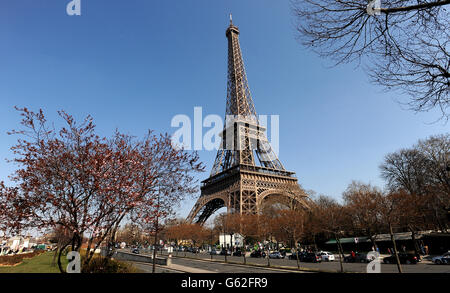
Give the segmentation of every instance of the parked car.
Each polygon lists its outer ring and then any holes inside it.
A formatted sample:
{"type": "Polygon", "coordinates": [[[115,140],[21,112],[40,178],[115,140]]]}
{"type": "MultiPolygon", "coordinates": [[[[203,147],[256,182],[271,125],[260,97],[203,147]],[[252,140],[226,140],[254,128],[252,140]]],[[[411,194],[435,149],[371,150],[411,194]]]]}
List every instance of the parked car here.
{"type": "Polygon", "coordinates": [[[284,257],[279,251],[275,251],[269,254],[269,258],[274,259],[283,259],[284,257]]]}
{"type": "Polygon", "coordinates": [[[220,254],[220,251],[216,250],[215,251],[214,249],[210,251],[210,255],[216,255],[220,254]]]}
{"type": "Polygon", "coordinates": [[[242,256],[242,252],[239,250],[238,250],[232,253],[234,254],[231,255],[236,256],[242,256]]]}
{"type": "Polygon", "coordinates": [[[450,264],[450,251],[438,256],[432,258],[433,263],[438,264],[450,264]]]}
{"type": "Polygon", "coordinates": [[[188,249],[187,247],[187,252],[193,253],[197,253],[199,252],[199,248],[195,247],[189,247],[188,249]]]}
{"type": "Polygon", "coordinates": [[[298,258],[299,260],[303,258],[306,253],[307,252],[297,252],[295,253],[295,252],[291,254],[291,256],[290,254],[288,258],[291,260],[296,260],[298,258]]]}
{"type": "Polygon", "coordinates": [[[266,257],[266,253],[264,251],[258,250],[254,250],[250,255],[250,257],[257,258],[263,257],[264,258],[266,257]]]}
{"type": "Polygon", "coordinates": [[[300,261],[305,262],[309,262],[320,263],[322,260],[321,256],[319,254],[315,253],[305,253],[300,255],[300,261]]]}
{"type": "Polygon", "coordinates": [[[132,251],[132,253],[137,254],[141,253],[140,252],[138,248],[133,248],[132,251]]]}
{"type": "MultiPolygon", "coordinates": [[[[416,264],[418,263],[418,259],[416,255],[412,253],[399,253],[398,256],[401,264],[416,264]]],[[[385,257],[383,260],[384,263],[389,264],[395,264],[396,262],[395,255],[390,255],[392,256],[385,257]]]]}
{"type": "Polygon", "coordinates": [[[352,257],[352,255],[345,256],[344,258],[344,262],[354,262],[367,263],[375,259],[375,257],[373,256],[369,256],[369,254],[364,252],[359,252],[355,254],[355,257],[352,257]]]}
{"type": "Polygon", "coordinates": [[[321,256],[323,262],[324,261],[328,261],[326,262],[333,261],[335,260],[335,256],[331,253],[326,251],[322,251],[318,254],[321,256]]]}
{"type": "Polygon", "coordinates": [[[231,255],[231,252],[228,250],[227,250],[224,249],[220,251],[220,255],[228,255],[226,256],[231,255]]]}

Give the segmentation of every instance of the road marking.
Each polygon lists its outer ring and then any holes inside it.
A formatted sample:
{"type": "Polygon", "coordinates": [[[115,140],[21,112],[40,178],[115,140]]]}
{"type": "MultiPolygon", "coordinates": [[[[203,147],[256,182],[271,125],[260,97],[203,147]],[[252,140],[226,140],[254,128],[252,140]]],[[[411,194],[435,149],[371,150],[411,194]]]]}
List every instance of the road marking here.
{"type": "Polygon", "coordinates": [[[221,264],[225,265],[241,267],[250,268],[256,268],[260,270],[265,270],[278,271],[294,273],[305,273],[305,271],[300,271],[294,268],[292,269],[287,268],[287,269],[278,268],[270,267],[266,267],[254,264],[248,265],[232,263],[227,263],[217,260],[198,259],[188,258],[189,257],[171,256],[174,258],[186,259],[188,260],[201,262],[205,262],[221,264]]]}

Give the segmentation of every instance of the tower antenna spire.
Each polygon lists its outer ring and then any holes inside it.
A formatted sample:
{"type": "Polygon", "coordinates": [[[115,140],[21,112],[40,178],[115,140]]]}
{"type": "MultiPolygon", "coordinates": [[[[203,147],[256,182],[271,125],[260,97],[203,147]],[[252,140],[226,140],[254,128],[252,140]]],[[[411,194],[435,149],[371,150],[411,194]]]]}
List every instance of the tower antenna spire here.
{"type": "Polygon", "coordinates": [[[234,24],[232,22],[232,16],[231,12],[229,16],[230,18],[230,25],[234,24]]]}

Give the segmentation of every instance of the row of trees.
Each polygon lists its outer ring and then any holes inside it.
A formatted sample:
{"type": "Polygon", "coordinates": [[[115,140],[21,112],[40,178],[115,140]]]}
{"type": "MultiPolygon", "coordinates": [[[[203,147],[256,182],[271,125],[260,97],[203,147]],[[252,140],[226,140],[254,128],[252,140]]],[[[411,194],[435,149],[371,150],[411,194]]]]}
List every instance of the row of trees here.
{"type": "Polygon", "coordinates": [[[338,249],[343,253],[338,238],[347,235],[367,235],[376,247],[375,234],[398,231],[411,231],[414,238],[418,230],[427,229],[445,230],[449,228],[450,194],[449,162],[450,134],[435,136],[419,142],[411,148],[388,154],[380,168],[382,176],[388,184],[385,191],[369,184],[353,182],[344,193],[342,203],[323,195],[312,199],[311,210],[286,210],[275,208],[265,209],[262,215],[221,215],[216,218],[213,228],[208,229],[182,221],[160,224],[174,214],[174,207],[187,195],[195,193],[197,186],[192,173],[204,170],[196,153],[189,153],[173,147],[170,138],[166,135],[158,136],[150,133],[142,140],[117,132],[110,138],[101,138],[96,133],[92,118],[88,117],[80,124],[76,123],[73,117],[64,112],[58,112],[65,125],[58,130],[47,121],[42,111],[36,113],[26,109],[19,109],[22,116],[22,129],[10,133],[20,136],[17,143],[12,149],[16,157],[10,160],[18,165],[17,171],[10,177],[16,186],[9,187],[0,181],[0,229],[5,234],[19,233],[31,229],[51,230],[58,231],[59,253],[58,262],[61,272],[61,252],[67,247],[80,252],[83,241],[87,247],[83,265],[88,265],[95,250],[103,244],[112,244],[122,223],[126,222],[133,223],[128,230],[142,230],[147,235],[153,235],[154,245],[159,238],[174,241],[189,239],[197,246],[206,242],[213,243],[213,236],[219,232],[232,235],[239,232],[246,242],[272,240],[288,243],[295,249],[297,243],[312,242],[321,237],[335,237],[338,241],[338,249]]]}
{"type": "Polygon", "coordinates": [[[96,132],[92,117],[88,116],[82,123],[78,124],[73,117],[63,111],[59,112],[64,124],[61,128],[56,129],[53,123],[48,123],[42,111],[36,112],[24,108],[19,110],[22,117],[22,129],[13,131],[9,134],[19,136],[17,144],[11,148],[16,158],[9,160],[19,166],[11,178],[16,186],[8,187],[0,182],[0,230],[5,234],[20,233],[28,229],[46,230],[63,229],[69,233],[69,240],[61,245],[58,261],[61,272],[65,272],[60,260],[62,251],[69,246],[74,251],[80,251],[83,239],[87,240],[86,255],[82,264],[87,266],[92,259],[94,252],[102,243],[111,242],[122,222],[129,221],[138,225],[145,231],[157,231],[159,222],[173,214],[173,209],[182,199],[196,191],[197,185],[192,173],[202,171],[204,168],[195,152],[188,152],[174,147],[168,135],[155,135],[150,131],[142,140],[117,131],[110,137],[100,137],[96,132]]]}
{"type": "MultiPolygon", "coordinates": [[[[450,152],[450,135],[433,136],[420,142],[411,148],[398,151],[387,155],[380,167],[382,177],[386,179],[387,188],[383,190],[373,185],[360,182],[352,182],[345,191],[341,202],[327,196],[311,196],[311,210],[289,210],[277,208],[264,209],[264,213],[257,215],[221,214],[214,219],[214,235],[221,233],[232,235],[239,233],[247,244],[274,240],[290,245],[294,250],[300,248],[299,243],[315,244],[317,239],[336,238],[339,254],[343,260],[343,251],[339,239],[346,236],[368,236],[375,250],[377,246],[376,234],[390,233],[395,255],[398,253],[393,232],[411,231],[416,253],[420,253],[416,240],[417,232],[430,229],[444,231],[449,230],[450,184],[449,156],[450,152]]],[[[182,223],[171,226],[167,236],[169,240],[191,239],[191,235],[196,235],[195,244],[208,242],[208,232],[200,226],[182,223]]],[[[401,267],[398,262],[399,272],[401,267]]]]}

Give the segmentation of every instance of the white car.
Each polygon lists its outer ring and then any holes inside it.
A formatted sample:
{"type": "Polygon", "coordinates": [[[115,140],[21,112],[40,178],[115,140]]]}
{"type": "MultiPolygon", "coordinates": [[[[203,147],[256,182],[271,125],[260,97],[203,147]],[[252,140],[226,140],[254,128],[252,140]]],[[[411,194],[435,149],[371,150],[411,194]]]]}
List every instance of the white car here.
{"type": "Polygon", "coordinates": [[[331,253],[329,252],[323,251],[319,253],[320,257],[321,255],[322,261],[333,261],[335,260],[335,256],[331,253]]]}

